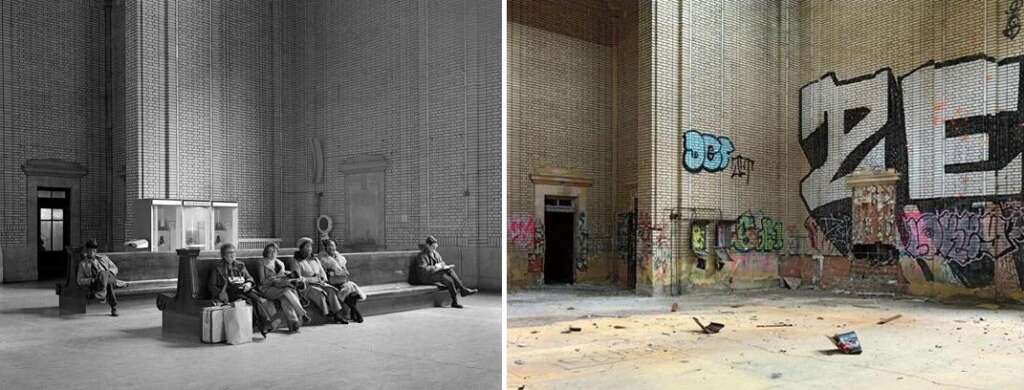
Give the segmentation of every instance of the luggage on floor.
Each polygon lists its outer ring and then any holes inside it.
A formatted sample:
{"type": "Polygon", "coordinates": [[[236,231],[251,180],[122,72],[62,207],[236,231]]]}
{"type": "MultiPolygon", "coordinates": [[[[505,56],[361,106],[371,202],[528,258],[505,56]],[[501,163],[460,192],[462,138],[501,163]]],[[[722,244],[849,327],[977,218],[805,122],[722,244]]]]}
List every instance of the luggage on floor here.
{"type": "Polygon", "coordinates": [[[205,343],[219,343],[224,342],[225,338],[224,323],[224,311],[228,306],[215,306],[213,307],[204,307],[201,314],[202,320],[202,328],[201,341],[205,343]]]}
{"type": "Polygon", "coordinates": [[[241,344],[251,342],[253,337],[252,322],[252,307],[244,301],[236,301],[224,310],[224,319],[225,341],[229,344],[241,344]]]}

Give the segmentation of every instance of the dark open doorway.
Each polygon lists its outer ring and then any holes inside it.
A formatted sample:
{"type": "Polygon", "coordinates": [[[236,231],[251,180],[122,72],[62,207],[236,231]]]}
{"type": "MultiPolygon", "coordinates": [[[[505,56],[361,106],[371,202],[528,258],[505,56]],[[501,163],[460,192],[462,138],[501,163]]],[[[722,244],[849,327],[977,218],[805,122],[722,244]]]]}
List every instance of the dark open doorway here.
{"type": "Polygon", "coordinates": [[[37,262],[40,280],[64,278],[65,262],[64,248],[69,245],[70,240],[69,205],[69,189],[40,187],[37,193],[38,197],[36,215],[39,240],[37,262]]]}
{"type": "Polygon", "coordinates": [[[574,284],[574,274],[573,270],[574,258],[574,231],[575,211],[574,198],[565,198],[547,197],[545,201],[545,237],[546,243],[545,252],[544,279],[546,284],[574,284]]]}

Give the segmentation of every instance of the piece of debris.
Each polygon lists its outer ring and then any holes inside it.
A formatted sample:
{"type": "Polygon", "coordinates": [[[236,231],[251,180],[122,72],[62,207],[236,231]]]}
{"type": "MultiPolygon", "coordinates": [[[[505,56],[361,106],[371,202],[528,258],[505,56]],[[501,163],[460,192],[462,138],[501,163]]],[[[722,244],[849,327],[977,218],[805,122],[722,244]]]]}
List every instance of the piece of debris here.
{"type": "Polygon", "coordinates": [[[525,363],[525,361],[521,360],[515,360],[514,364],[515,363],[517,365],[524,365],[525,363]]]}
{"type": "Polygon", "coordinates": [[[887,318],[881,319],[877,322],[878,325],[882,325],[902,317],[901,313],[887,318]]]}
{"type": "Polygon", "coordinates": [[[801,278],[793,277],[782,277],[784,287],[795,290],[798,289],[802,282],[801,278]]]}
{"type": "Polygon", "coordinates": [[[571,306],[569,308],[568,306],[566,310],[568,311],[572,311],[576,309],[575,308],[571,306]]]}
{"type": "Polygon", "coordinates": [[[673,303],[670,310],[672,312],[677,312],[679,309],[679,304],[677,303],[673,303]]]}
{"type": "Polygon", "coordinates": [[[706,327],[700,322],[698,318],[694,317],[692,318],[703,331],[703,332],[707,334],[711,334],[718,333],[723,327],[724,329],[724,324],[714,322],[710,322],[706,327]]]}
{"type": "Polygon", "coordinates": [[[772,373],[771,375],[771,379],[777,379],[781,377],[783,375],[780,373],[772,373]]]}
{"type": "Polygon", "coordinates": [[[613,329],[626,329],[626,326],[618,325],[614,325],[613,329]]]}
{"type": "Polygon", "coordinates": [[[517,390],[524,390],[526,387],[526,385],[522,385],[518,387],[517,390]]]}
{"type": "Polygon", "coordinates": [[[859,354],[863,352],[857,336],[855,332],[851,331],[844,333],[836,334],[832,336],[826,336],[842,353],[849,354],[859,354]]]}
{"type": "Polygon", "coordinates": [[[760,324],[755,327],[761,328],[765,328],[784,327],[792,327],[793,325],[794,324],[787,323],[783,323],[779,322],[781,323],[769,324],[760,324]]]}
{"type": "Polygon", "coordinates": [[[976,307],[991,310],[997,310],[1001,307],[999,305],[990,303],[984,303],[976,305],[976,307]]]}
{"type": "Polygon", "coordinates": [[[579,327],[575,327],[571,326],[567,329],[573,332],[579,332],[583,329],[579,327]]]}
{"type": "Polygon", "coordinates": [[[536,330],[534,330],[530,332],[532,333],[530,334],[536,334],[540,332],[536,330]]]}
{"type": "Polygon", "coordinates": [[[817,316],[817,320],[823,320],[824,318],[819,316],[818,318],[817,316]]]}

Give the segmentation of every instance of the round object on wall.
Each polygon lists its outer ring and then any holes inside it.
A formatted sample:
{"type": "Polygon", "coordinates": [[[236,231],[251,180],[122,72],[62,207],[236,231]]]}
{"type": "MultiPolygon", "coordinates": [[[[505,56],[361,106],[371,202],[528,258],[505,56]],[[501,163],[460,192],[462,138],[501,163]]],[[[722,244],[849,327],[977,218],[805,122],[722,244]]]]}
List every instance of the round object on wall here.
{"type": "Polygon", "coordinates": [[[322,235],[326,235],[330,233],[333,227],[333,220],[327,215],[320,215],[317,220],[317,229],[322,235]]]}

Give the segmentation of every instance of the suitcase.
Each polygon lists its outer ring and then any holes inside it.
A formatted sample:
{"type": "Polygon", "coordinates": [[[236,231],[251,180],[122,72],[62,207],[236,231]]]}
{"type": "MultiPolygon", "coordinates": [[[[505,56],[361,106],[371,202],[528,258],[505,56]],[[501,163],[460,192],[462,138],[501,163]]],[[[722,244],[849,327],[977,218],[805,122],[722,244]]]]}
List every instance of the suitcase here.
{"type": "Polygon", "coordinates": [[[205,343],[220,343],[225,341],[224,320],[224,310],[228,307],[224,306],[216,306],[212,307],[206,307],[202,308],[202,330],[201,341],[205,343]]]}

